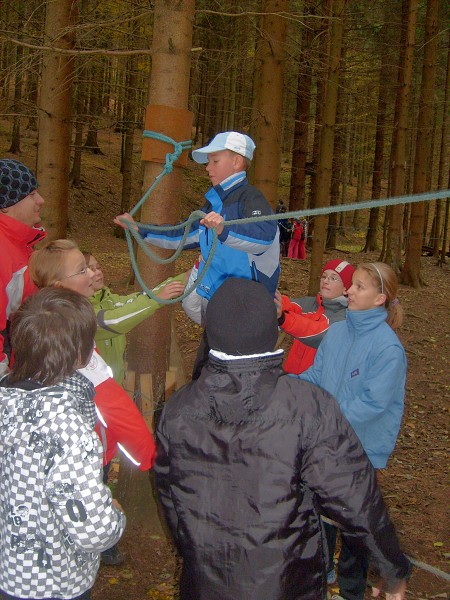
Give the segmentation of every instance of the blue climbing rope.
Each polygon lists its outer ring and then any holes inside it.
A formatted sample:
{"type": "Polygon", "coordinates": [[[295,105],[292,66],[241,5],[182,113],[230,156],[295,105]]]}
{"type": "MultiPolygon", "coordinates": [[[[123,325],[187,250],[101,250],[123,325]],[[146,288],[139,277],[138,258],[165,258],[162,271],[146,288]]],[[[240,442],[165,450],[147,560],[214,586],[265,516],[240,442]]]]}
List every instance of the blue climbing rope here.
{"type": "MultiPolygon", "coordinates": [[[[168,259],[163,259],[150,249],[149,245],[145,243],[141,235],[132,228],[125,230],[126,239],[133,270],[137,280],[144,292],[151,298],[161,304],[170,304],[181,301],[192,292],[205,276],[214,256],[215,250],[217,243],[217,232],[213,230],[213,240],[210,253],[206,262],[203,270],[194,285],[186,289],[182,295],[176,298],[166,300],[158,297],[148,287],[142,278],[137,263],[134,251],[132,236],[134,238],[145,254],[155,262],[162,264],[170,263],[177,259],[183,249],[184,243],[190,231],[192,223],[204,217],[205,213],[201,211],[194,211],[186,221],[178,225],[166,226],[159,226],[166,230],[185,228],[183,236],[178,248],[172,256],[168,259]]],[[[178,142],[163,134],[156,132],[146,130],[142,133],[144,138],[152,138],[170,144],[174,145],[174,151],[166,154],[166,158],[164,166],[160,174],[155,179],[153,183],[130,212],[130,216],[134,215],[148,198],[153,190],[164,176],[172,172],[174,163],[178,160],[184,150],[190,149],[192,145],[191,140],[178,142]]],[[[127,222],[123,218],[122,222],[127,222]]]]}
{"type": "Polygon", "coordinates": [[[179,142],[174,141],[173,139],[160,133],[146,130],[144,130],[143,135],[144,138],[151,138],[174,145],[174,152],[166,154],[164,167],[159,175],[157,176],[152,184],[142,197],[130,212],[130,215],[133,216],[148,198],[153,190],[162,178],[167,174],[171,173],[173,169],[173,165],[181,155],[183,151],[191,148],[192,144],[191,140],[179,142]]]}

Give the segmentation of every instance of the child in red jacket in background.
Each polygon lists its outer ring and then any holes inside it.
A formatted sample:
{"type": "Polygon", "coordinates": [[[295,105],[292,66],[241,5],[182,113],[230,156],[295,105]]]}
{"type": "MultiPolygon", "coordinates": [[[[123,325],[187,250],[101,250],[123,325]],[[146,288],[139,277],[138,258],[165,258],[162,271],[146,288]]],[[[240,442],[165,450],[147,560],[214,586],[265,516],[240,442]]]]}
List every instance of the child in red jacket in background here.
{"type": "Polygon", "coordinates": [[[286,372],[294,374],[300,374],[312,365],[319,345],[331,324],[345,319],[348,303],[345,291],[351,286],[354,267],[346,261],[335,258],[324,265],[320,281],[320,293],[315,297],[304,297],[291,301],[288,296],[282,295],[277,289],[275,299],[279,326],[282,330],[295,338],[284,366],[286,372]]]}
{"type": "Polygon", "coordinates": [[[294,219],[292,231],[292,235],[288,251],[288,258],[306,260],[306,228],[304,220],[300,219],[294,219]]]}

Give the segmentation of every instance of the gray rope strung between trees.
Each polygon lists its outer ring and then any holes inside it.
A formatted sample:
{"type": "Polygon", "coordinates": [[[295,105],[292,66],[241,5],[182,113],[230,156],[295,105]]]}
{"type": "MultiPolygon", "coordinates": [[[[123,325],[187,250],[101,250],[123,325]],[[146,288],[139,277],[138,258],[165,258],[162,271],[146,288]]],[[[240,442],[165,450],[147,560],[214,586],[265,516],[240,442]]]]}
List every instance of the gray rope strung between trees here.
{"type": "Polygon", "coordinates": [[[411,563],[415,566],[431,573],[436,576],[441,578],[449,582],[450,580],[450,574],[443,571],[435,567],[421,561],[419,561],[409,556],[407,556],[411,563]]]}

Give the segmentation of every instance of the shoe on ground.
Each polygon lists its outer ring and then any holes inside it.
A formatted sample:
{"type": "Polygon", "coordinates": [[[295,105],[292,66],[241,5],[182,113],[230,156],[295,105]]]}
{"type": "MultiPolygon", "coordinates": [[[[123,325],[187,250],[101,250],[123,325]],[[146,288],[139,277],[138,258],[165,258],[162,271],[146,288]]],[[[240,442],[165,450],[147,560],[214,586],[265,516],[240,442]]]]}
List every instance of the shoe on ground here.
{"type": "Polygon", "coordinates": [[[328,585],[332,585],[337,581],[337,577],[335,569],[333,568],[332,570],[328,571],[327,576],[327,583],[328,585]]]}
{"type": "Polygon", "coordinates": [[[101,563],[108,566],[116,566],[121,565],[124,561],[124,556],[116,545],[111,548],[101,553],[101,563]]]}

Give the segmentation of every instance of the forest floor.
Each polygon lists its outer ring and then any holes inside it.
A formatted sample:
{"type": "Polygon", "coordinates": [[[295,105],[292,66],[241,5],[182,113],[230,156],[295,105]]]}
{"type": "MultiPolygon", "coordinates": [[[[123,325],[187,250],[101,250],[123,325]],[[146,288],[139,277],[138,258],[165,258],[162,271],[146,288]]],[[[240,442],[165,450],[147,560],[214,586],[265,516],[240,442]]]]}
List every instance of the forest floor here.
{"type": "MultiPolygon", "coordinates": [[[[380,472],[379,480],[405,552],[416,560],[443,571],[449,572],[450,546],[448,511],[449,485],[448,453],[449,397],[449,264],[438,267],[433,257],[422,257],[422,272],[427,285],[418,291],[402,285],[399,296],[405,310],[405,322],[399,333],[408,357],[408,372],[405,413],[397,446],[386,470],[380,472]]],[[[121,179],[118,167],[121,137],[106,131],[99,137],[104,155],[83,154],[82,186],[70,192],[68,235],[85,248],[90,248],[104,269],[107,281],[116,291],[125,292],[130,273],[130,262],[125,241],[113,237],[112,218],[119,212],[121,179]]],[[[130,525],[120,543],[126,561],[119,567],[101,567],[93,592],[93,600],[145,600],[152,597],[167,600],[176,597],[176,562],[170,546],[161,533],[130,525]]],[[[450,582],[418,566],[413,573],[407,593],[407,599],[450,598],[450,582]]],[[[175,305],[174,312],[178,342],[185,364],[186,374],[191,372],[200,336],[200,328],[187,318],[180,306],[175,305]]],[[[295,298],[307,293],[310,257],[305,261],[282,260],[281,291],[295,298]]],[[[376,253],[364,254],[358,251],[363,245],[364,231],[347,231],[347,236],[339,241],[338,248],[327,254],[326,258],[344,258],[355,264],[378,258],[376,253]]],[[[182,215],[202,204],[202,193],[209,187],[203,171],[190,163],[185,185],[182,215]]],[[[18,157],[7,154],[9,127],[7,121],[0,121],[0,156],[20,159],[32,168],[35,164],[36,140],[34,132],[27,132],[22,143],[22,152],[18,157]]],[[[176,262],[177,273],[190,268],[196,255],[185,251],[176,262]]],[[[140,140],[136,138],[136,172],[139,172],[139,154],[140,140]]],[[[140,198],[138,177],[136,177],[134,203],[140,198]]],[[[287,351],[290,341],[285,338],[281,344],[287,351]]]]}

